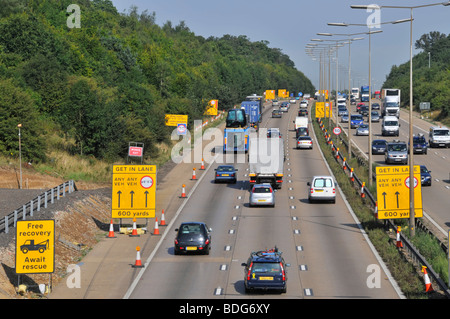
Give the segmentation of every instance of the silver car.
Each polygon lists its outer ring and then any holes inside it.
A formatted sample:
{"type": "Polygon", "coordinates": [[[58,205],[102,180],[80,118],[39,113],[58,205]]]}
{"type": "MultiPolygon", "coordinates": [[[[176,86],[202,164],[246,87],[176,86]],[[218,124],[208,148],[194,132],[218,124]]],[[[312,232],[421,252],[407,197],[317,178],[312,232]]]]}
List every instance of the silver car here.
{"type": "Polygon", "coordinates": [[[368,124],[363,124],[359,125],[359,126],[356,131],[356,135],[361,136],[359,135],[363,135],[368,136],[369,134],[369,128],[368,124]]]}
{"type": "Polygon", "coordinates": [[[392,142],[387,143],[387,146],[385,156],[385,162],[386,164],[395,163],[400,163],[406,165],[408,164],[408,150],[406,142],[401,141],[397,140],[395,140],[392,142]]]}
{"type": "Polygon", "coordinates": [[[265,184],[257,184],[253,185],[250,195],[249,205],[250,207],[255,206],[270,206],[274,207],[275,205],[275,200],[274,191],[271,185],[267,184],[263,183],[265,184]]]}
{"type": "Polygon", "coordinates": [[[376,111],[371,111],[371,122],[378,122],[380,121],[380,117],[378,112],[376,111]]]}

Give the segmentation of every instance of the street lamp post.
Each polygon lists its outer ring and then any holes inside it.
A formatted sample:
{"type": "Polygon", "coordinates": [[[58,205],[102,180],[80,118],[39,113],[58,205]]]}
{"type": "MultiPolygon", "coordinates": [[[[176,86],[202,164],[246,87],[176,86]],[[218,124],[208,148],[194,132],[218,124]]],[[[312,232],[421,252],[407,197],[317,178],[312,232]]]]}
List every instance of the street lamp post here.
{"type": "Polygon", "coordinates": [[[19,131],[18,135],[19,137],[19,166],[20,178],[19,189],[22,189],[22,172],[21,155],[21,130],[22,124],[18,124],[17,126],[19,131]]]}
{"type": "MultiPolygon", "coordinates": [[[[317,33],[317,35],[326,36],[335,36],[333,35],[342,36],[348,36],[349,53],[348,58],[348,89],[349,95],[348,110],[350,110],[351,84],[351,43],[354,41],[365,39],[361,37],[355,38],[349,38],[355,35],[364,34],[366,33],[362,33],[345,34],[325,33],[317,33]]],[[[350,113],[349,111],[348,123],[349,127],[348,142],[348,155],[350,159],[352,153],[351,148],[352,140],[350,132],[350,113]]],[[[335,25],[344,25],[341,23],[339,23],[335,25]]],[[[336,100],[336,104],[337,106],[337,102],[336,100]]],[[[336,118],[336,122],[337,124],[337,120],[336,118]]]]}
{"type": "MultiPolygon", "coordinates": [[[[389,8],[410,9],[410,77],[410,99],[409,122],[409,145],[413,146],[413,73],[412,64],[413,40],[412,36],[413,24],[413,9],[441,5],[450,6],[450,1],[437,3],[414,6],[394,6],[362,5],[351,5],[351,9],[376,9],[389,8]]],[[[410,210],[409,223],[411,237],[415,235],[415,220],[414,197],[414,176],[413,147],[410,147],[409,151],[409,155],[410,185],[410,210]]]]}

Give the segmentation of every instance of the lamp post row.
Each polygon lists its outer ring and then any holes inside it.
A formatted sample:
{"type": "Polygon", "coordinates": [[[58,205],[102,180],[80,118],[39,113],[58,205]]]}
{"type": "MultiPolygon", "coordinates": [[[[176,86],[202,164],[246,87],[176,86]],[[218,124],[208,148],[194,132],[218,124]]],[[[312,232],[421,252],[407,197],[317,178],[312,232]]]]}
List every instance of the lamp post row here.
{"type": "MultiPolygon", "coordinates": [[[[442,5],[445,6],[450,6],[450,1],[446,2],[442,2],[422,5],[410,6],[403,6],[353,5],[349,6],[353,9],[380,10],[383,8],[406,9],[410,9],[410,18],[376,24],[371,24],[372,27],[377,25],[386,24],[397,24],[410,21],[410,87],[409,92],[410,96],[409,125],[409,145],[413,145],[413,86],[412,51],[413,39],[412,35],[413,25],[413,9],[442,5]]],[[[369,156],[369,184],[372,185],[372,168],[371,145],[371,79],[371,34],[383,32],[381,30],[358,33],[360,34],[369,34],[369,114],[368,118],[369,126],[369,146],[368,150],[369,156]]],[[[414,197],[414,187],[410,187],[410,213],[409,224],[411,237],[415,235],[415,220],[414,197]]],[[[410,186],[413,186],[414,174],[413,148],[410,146],[409,153],[410,186]]],[[[327,23],[331,26],[342,26],[347,27],[351,25],[354,26],[369,26],[365,24],[333,23],[327,23]]],[[[317,35],[328,36],[337,35],[352,36],[357,34],[343,34],[317,33],[317,35]]],[[[349,95],[350,93],[350,65],[351,61],[350,54],[350,48],[351,42],[349,39],[349,95]]],[[[351,158],[351,134],[349,134],[349,155],[351,158]]],[[[338,91],[336,88],[336,102],[338,91]]],[[[336,68],[336,72],[338,72],[338,68],[336,68]]],[[[350,115],[349,117],[349,124],[350,122],[350,115]]]]}

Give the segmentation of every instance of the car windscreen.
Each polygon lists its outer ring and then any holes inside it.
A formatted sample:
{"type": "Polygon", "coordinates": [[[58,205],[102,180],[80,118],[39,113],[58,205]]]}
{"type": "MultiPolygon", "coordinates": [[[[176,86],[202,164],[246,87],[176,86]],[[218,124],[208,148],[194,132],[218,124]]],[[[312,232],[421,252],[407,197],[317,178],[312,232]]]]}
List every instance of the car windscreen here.
{"type": "Polygon", "coordinates": [[[434,135],[437,136],[450,136],[450,131],[448,130],[434,130],[434,135]]]}
{"type": "Polygon", "coordinates": [[[393,145],[388,145],[388,151],[402,152],[406,152],[407,151],[407,147],[406,144],[391,144],[393,145]]]}
{"type": "Polygon", "coordinates": [[[385,121],[384,125],[387,126],[398,126],[398,122],[396,121],[385,121]]]}
{"type": "Polygon", "coordinates": [[[351,120],[363,120],[362,116],[358,115],[352,115],[351,118],[351,120]]]}

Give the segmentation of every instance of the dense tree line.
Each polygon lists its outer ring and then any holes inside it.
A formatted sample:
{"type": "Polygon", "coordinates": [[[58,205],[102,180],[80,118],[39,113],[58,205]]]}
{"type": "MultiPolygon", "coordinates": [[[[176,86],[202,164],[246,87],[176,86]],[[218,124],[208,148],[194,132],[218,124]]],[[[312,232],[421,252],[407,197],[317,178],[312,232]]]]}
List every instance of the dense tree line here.
{"type": "MultiPolygon", "coordinates": [[[[438,120],[449,123],[450,111],[450,36],[435,31],[422,35],[415,43],[415,48],[424,50],[413,57],[413,101],[415,110],[419,111],[419,106],[420,102],[430,102],[431,109],[440,111],[438,120]]],[[[393,66],[383,85],[386,88],[400,88],[402,91],[401,98],[403,106],[409,106],[410,102],[409,88],[410,86],[409,80],[410,76],[409,71],[409,61],[399,66],[393,66]]]]}
{"type": "Polygon", "coordinates": [[[155,22],[156,14],[133,7],[126,13],[119,13],[110,0],[77,0],[81,10],[81,28],[69,28],[66,23],[71,14],[66,8],[74,1],[68,0],[3,0],[0,9],[0,107],[2,114],[0,129],[0,152],[6,155],[17,152],[17,123],[23,125],[23,156],[40,162],[46,159],[48,130],[57,130],[62,136],[75,141],[73,152],[112,161],[125,156],[129,140],[144,142],[147,156],[156,151],[155,144],[168,141],[172,128],[164,126],[164,114],[188,114],[190,123],[202,117],[207,101],[218,98],[220,107],[228,110],[248,95],[266,90],[284,88],[292,91],[315,92],[312,84],[280,49],[270,48],[267,41],[252,42],[245,36],[202,37],[195,35],[183,21],[174,27],[170,21],[159,27],[155,22]]]}

